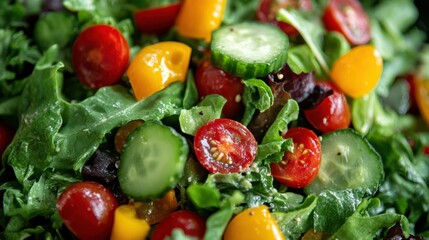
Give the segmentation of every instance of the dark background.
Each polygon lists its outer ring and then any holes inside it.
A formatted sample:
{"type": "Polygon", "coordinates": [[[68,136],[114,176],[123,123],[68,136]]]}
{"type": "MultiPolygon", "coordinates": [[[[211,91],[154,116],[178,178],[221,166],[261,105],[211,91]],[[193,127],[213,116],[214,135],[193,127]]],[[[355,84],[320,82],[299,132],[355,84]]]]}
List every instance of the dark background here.
{"type": "MultiPolygon", "coordinates": [[[[415,0],[415,3],[419,11],[419,19],[417,23],[417,26],[429,34],[429,0],[415,0]]],[[[429,38],[428,39],[427,37],[426,42],[429,42],[429,38]]]]}

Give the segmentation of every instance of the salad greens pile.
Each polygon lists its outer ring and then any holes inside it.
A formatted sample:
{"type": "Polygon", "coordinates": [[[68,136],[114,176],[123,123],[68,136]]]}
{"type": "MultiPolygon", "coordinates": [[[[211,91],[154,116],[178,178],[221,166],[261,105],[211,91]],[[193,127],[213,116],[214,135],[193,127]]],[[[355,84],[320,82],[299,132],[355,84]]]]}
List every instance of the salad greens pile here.
{"type": "MultiPolygon", "coordinates": [[[[199,102],[191,71],[185,84],[176,83],[142,101],[136,101],[125,78],[122,84],[103,88],[95,91],[83,87],[74,75],[71,63],[71,45],[82,29],[95,23],[105,23],[115,26],[123,33],[131,47],[131,55],[135,55],[143,46],[160,41],[172,40],[185,42],[193,47],[193,56],[198,58],[205,43],[178,36],[174,29],[162,36],[142,35],[134,30],[132,12],[136,9],[162,5],[174,1],[78,0],[50,1],[21,1],[5,0],[0,2],[0,117],[17,129],[14,139],[2,157],[1,189],[3,200],[0,222],[2,239],[67,239],[72,236],[65,227],[55,207],[58,196],[67,186],[82,179],[81,169],[98,148],[107,145],[117,128],[133,120],[158,120],[182,130],[183,134],[193,135],[198,128],[210,119],[219,118],[225,99],[215,94],[199,102]]],[[[429,237],[429,157],[424,151],[424,146],[429,146],[429,129],[420,116],[407,113],[409,106],[409,86],[397,80],[408,74],[425,68],[429,80],[429,47],[426,43],[426,33],[414,25],[418,19],[418,10],[412,0],[361,0],[371,20],[372,42],[383,57],[383,73],[375,91],[362,98],[350,99],[353,128],[368,140],[381,157],[384,168],[384,178],[375,194],[370,195],[352,190],[326,190],[317,195],[289,189],[276,183],[270,173],[269,163],[278,162],[286,151],[290,151],[293,145],[290,139],[283,139],[278,133],[296,124],[300,117],[300,110],[296,101],[290,100],[281,109],[259,145],[257,158],[252,166],[242,173],[201,175],[191,161],[179,183],[182,207],[194,209],[207,218],[206,239],[220,239],[228,222],[234,214],[245,208],[266,204],[270,209],[287,239],[298,239],[310,229],[323,232],[335,239],[365,239],[382,238],[388,228],[400,223],[406,236],[410,234],[429,237]]],[[[296,27],[301,36],[291,38],[287,62],[293,72],[300,73],[314,71],[318,79],[327,79],[333,62],[352,47],[341,34],[325,31],[319,20],[327,0],[313,1],[315,13],[310,14],[294,9],[281,9],[276,17],[296,27]]],[[[243,98],[246,108],[242,123],[249,124],[255,112],[268,110],[276,100],[269,87],[261,80],[252,79],[246,82],[243,98]]],[[[222,23],[226,25],[254,19],[259,0],[229,0],[222,23]]]]}

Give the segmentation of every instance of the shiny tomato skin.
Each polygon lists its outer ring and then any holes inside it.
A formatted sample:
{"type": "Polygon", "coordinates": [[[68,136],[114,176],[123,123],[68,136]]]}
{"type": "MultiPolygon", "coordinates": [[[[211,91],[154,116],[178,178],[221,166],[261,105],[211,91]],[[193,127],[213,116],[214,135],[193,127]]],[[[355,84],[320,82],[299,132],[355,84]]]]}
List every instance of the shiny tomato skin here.
{"type": "Polygon", "coordinates": [[[194,237],[198,239],[203,239],[205,232],[206,226],[205,219],[196,213],[188,210],[180,210],[172,213],[162,220],[155,228],[151,237],[152,240],[162,240],[167,237],[171,236],[172,232],[175,228],[180,228],[187,236],[194,237]]]}
{"type": "Polygon", "coordinates": [[[294,153],[286,152],[283,158],[283,160],[278,163],[272,163],[270,164],[272,176],[281,183],[292,188],[303,188],[313,181],[319,171],[321,159],[321,145],[316,133],[306,128],[298,127],[296,128],[289,129],[283,137],[286,138],[292,138],[294,145],[294,153]]]}
{"type": "Polygon", "coordinates": [[[102,185],[98,183],[89,181],[74,183],[63,191],[57,201],[56,207],[63,221],[70,231],[77,237],[83,240],[88,239],[108,239],[110,236],[113,224],[115,210],[118,206],[116,199],[110,191],[102,185]]]}
{"type": "Polygon", "coordinates": [[[245,126],[238,122],[230,119],[220,118],[211,121],[202,126],[196,133],[194,139],[194,150],[197,158],[204,168],[213,173],[225,173],[240,172],[244,170],[253,163],[256,156],[258,144],[253,135],[245,126]]]}
{"type": "Polygon", "coordinates": [[[258,20],[264,22],[268,22],[279,27],[281,30],[289,36],[294,36],[299,34],[298,30],[291,25],[282,21],[278,21],[274,18],[276,18],[277,11],[281,8],[285,8],[290,7],[306,11],[312,11],[313,7],[311,0],[288,0],[284,1],[280,0],[262,0],[257,10],[256,16],[258,20]]]}
{"type": "Polygon", "coordinates": [[[328,81],[321,81],[316,84],[323,86],[327,86],[333,90],[333,94],[327,97],[318,105],[314,109],[304,110],[304,113],[307,119],[313,127],[325,133],[340,129],[349,128],[351,121],[351,115],[349,105],[345,96],[343,92],[332,83],[328,81]]]}
{"type": "Polygon", "coordinates": [[[113,85],[120,81],[122,76],[126,70],[129,62],[130,55],[128,43],[120,31],[114,27],[109,25],[99,24],[87,28],[81,32],[73,44],[72,53],[72,63],[78,79],[86,86],[92,89],[97,89],[106,86],[113,85]]]}
{"type": "Polygon", "coordinates": [[[0,159],[6,149],[12,141],[15,134],[15,131],[7,124],[2,121],[0,121],[0,159]]]}
{"type": "Polygon", "coordinates": [[[182,6],[182,2],[181,1],[167,5],[151,8],[137,10],[134,14],[134,18],[135,24],[137,28],[141,33],[148,34],[152,34],[161,35],[166,33],[173,26],[182,6]]]}
{"type": "Polygon", "coordinates": [[[244,110],[244,105],[242,101],[242,96],[244,89],[244,85],[241,78],[236,77],[228,73],[221,69],[216,67],[211,64],[210,60],[204,60],[199,66],[195,74],[195,82],[198,92],[199,98],[202,99],[206,96],[212,94],[217,94],[221,95],[226,98],[227,101],[223,108],[222,113],[224,117],[233,119],[237,119],[241,117],[244,110]]]}
{"type": "Polygon", "coordinates": [[[364,44],[370,41],[371,37],[370,24],[369,18],[367,14],[363,8],[358,0],[330,0],[325,10],[323,15],[322,20],[326,29],[330,31],[335,31],[340,33],[353,45],[359,45],[364,44]]]}

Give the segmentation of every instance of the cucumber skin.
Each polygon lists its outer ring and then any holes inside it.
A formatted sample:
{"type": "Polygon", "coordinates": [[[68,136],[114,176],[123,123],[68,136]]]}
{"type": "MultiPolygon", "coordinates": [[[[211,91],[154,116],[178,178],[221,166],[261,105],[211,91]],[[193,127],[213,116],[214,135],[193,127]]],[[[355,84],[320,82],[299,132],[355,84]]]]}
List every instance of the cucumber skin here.
{"type": "MultiPolygon", "coordinates": [[[[325,190],[351,190],[355,191],[360,192],[365,195],[373,195],[377,190],[381,183],[384,178],[384,171],[382,159],[381,157],[368,140],[361,135],[354,129],[349,128],[347,129],[343,129],[324,134],[322,137],[322,160],[321,164],[327,161],[325,154],[325,158],[323,157],[324,147],[332,148],[334,146],[326,146],[326,139],[332,138],[334,142],[339,142],[341,137],[352,137],[353,141],[357,140],[361,141],[359,146],[357,142],[356,145],[350,147],[362,147],[366,148],[365,160],[373,159],[372,166],[366,166],[366,170],[375,170],[371,172],[380,174],[372,174],[373,179],[368,184],[368,180],[365,180],[366,186],[350,187],[339,187],[340,184],[336,183],[331,180],[328,184],[324,184],[318,180],[319,176],[323,170],[322,166],[320,167],[318,175],[313,182],[303,189],[308,194],[318,194],[325,190]],[[348,135],[341,136],[346,133],[348,135]]],[[[331,165],[330,166],[334,163],[335,159],[332,159],[328,161],[331,165]]],[[[331,148],[329,151],[329,152],[332,157],[331,148]]],[[[361,161],[361,163],[366,164],[365,162],[361,161]]],[[[353,152],[351,155],[353,158],[353,152]]],[[[327,150],[325,150],[326,155],[327,150]]]]}
{"type": "MultiPolygon", "coordinates": [[[[287,63],[288,56],[287,52],[289,45],[289,40],[286,34],[285,34],[279,29],[277,27],[267,23],[262,23],[247,22],[238,24],[239,25],[243,24],[266,25],[265,27],[274,29],[278,32],[277,36],[283,38],[282,40],[284,43],[283,50],[279,52],[275,58],[268,62],[245,62],[241,60],[237,60],[229,56],[221,51],[211,47],[211,61],[212,65],[222,69],[227,72],[235,76],[245,79],[263,77],[267,76],[270,72],[276,72],[281,69],[283,65],[287,63]]],[[[216,40],[222,36],[216,36],[217,33],[223,29],[218,29],[212,32],[212,46],[214,41],[218,41],[216,40]]],[[[223,26],[226,28],[236,27],[236,24],[231,26],[223,26]]],[[[280,44],[277,42],[273,42],[273,44],[280,44]]],[[[260,32],[255,32],[256,35],[260,32]]]]}
{"type": "MultiPolygon", "coordinates": [[[[158,125],[163,127],[168,128],[173,137],[179,140],[180,147],[178,148],[179,152],[177,155],[179,156],[174,165],[172,163],[170,166],[172,169],[175,165],[176,167],[172,176],[168,176],[168,181],[166,185],[157,192],[150,194],[145,193],[144,187],[147,185],[153,185],[153,183],[136,183],[141,185],[141,191],[136,194],[135,187],[132,186],[130,191],[129,187],[124,186],[123,184],[128,181],[128,175],[126,169],[120,167],[122,164],[119,165],[118,173],[117,173],[119,182],[122,190],[126,195],[134,200],[144,201],[148,201],[158,199],[164,196],[168,192],[175,187],[182,176],[184,172],[185,165],[188,158],[189,152],[189,148],[187,140],[175,130],[173,128],[166,126],[161,123],[153,121],[151,122],[145,122],[145,123],[130,134],[127,138],[126,142],[131,141],[141,132],[141,128],[148,127],[152,125],[158,125]]],[[[124,161],[122,156],[126,153],[128,144],[126,143],[123,150],[123,154],[121,156],[121,162],[124,161]]],[[[151,181],[160,183],[155,179],[151,179],[151,181]]]]}

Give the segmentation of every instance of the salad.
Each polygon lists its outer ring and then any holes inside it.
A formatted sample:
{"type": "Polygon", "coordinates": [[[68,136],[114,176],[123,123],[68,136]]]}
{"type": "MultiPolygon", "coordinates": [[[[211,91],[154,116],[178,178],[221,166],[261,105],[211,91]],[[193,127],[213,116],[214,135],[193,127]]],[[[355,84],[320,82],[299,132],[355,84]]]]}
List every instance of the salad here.
{"type": "Polygon", "coordinates": [[[5,0],[0,2],[0,150],[2,161],[0,190],[3,201],[0,219],[1,239],[316,239],[423,239],[429,235],[429,46],[427,42],[427,28],[414,1],[408,0],[162,0],[71,0],[21,1],[5,0]]]}

